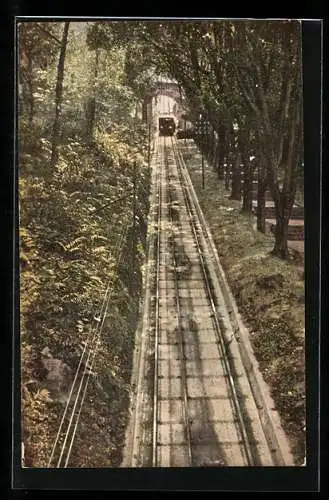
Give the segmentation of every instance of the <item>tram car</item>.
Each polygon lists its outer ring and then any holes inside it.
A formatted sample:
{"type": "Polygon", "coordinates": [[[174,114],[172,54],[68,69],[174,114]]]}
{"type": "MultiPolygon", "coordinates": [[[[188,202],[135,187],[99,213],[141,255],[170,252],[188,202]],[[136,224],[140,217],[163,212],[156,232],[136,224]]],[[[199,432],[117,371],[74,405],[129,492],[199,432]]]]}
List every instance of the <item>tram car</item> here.
{"type": "Polygon", "coordinates": [[[176,128],[176,126],[175,119],[171,116],[162,116],[164,117],[159,117],[158,123],[159,129],[159,136],[173,136],[175,132],[176,128]]]}

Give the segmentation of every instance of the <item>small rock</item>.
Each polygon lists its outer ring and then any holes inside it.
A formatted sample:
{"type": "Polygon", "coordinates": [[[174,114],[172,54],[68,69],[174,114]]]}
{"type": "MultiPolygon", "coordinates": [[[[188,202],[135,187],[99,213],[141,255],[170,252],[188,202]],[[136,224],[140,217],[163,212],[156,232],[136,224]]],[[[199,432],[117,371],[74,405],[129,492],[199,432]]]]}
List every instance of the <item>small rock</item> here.
{"type": "Polygon", "coordinates": [[[41,361],[42,365],[47,372],[46,379],[43,385],[49,390],[53,399],[61,399],[65,398],[65,394],[69,393],[73,379],[72,369],[65,363],[62,360],[54,358],[51,353],[50,349],[46,346],[41,353],[41,361]]]}

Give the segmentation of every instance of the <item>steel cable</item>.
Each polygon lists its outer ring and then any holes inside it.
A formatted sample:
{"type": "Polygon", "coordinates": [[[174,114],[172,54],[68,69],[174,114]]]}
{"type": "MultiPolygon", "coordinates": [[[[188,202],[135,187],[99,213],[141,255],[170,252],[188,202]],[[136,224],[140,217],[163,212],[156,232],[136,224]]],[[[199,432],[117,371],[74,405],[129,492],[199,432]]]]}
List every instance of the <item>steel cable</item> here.
{"type": "MultiPolygon", "coordinates": [[[[91,328],[89,337],[85,343],[83,351],[80,358],[78,366],[76,370],[75,376],[73,381],[65,408],[62,416],[58,431],[53,445],[52,450],[50,457],[48,461],[48,467],[50,467],[56,448],[64,422],[73,394],[75,386],[77,382],[78,375],[85,356],[86,350],[87,352],[88,343],[92,345],[94,342],[97,335],[97,330],[99,325],[98,321],[95,327],[91,328]]],[[[126,223],[119,242],[116,248],[116,254],[120,255],[121,251],[121,247],[127,232],[128,227],[128,223],[126,223]]],[[[106,303],[107,299],[113,279],[112,276],[109,281],[101,307],[100,314],[101,316],[103,314],[103,310],[106,303]]],[[[76,396],[76,400],[77,402],[81,389],[81,383],[76,396]]],[[[87,360],[85,364],[85,369],[88,363],[89,354],[87,360]]],[[[99,318],[95,315],[94,315],[94,321],[99,318]]]]}
{"type": "MultiPolygon", "coordinates": [[[[88,356],[85,366],[81,382],[81,387],[82,387],[84,378],[86,374],[90,355],[92,355],[92,359],[90,364],[88,368],[88,371],[84,389],[81,400],[79,409],[77,415],[76,422],[73,431],[72,436],[67,454],[66,460],[64,466],[66,468],[69,460],[73,444],[79,421],[82,409],[86,394],[91,371],[93,367],[94,362],[98,348],[99,348],[102,330],[104,325],[110,301],[111,295],[109,295],[104,312],[103,313],[102,322],[99,329],[98,336],[93,352],[90,349],[88,356]]],[[[124,245],[124,241],[127,230],[128,224],[123,237],[123,242],[121,246],[119,255],[117,259],[116,270],[117,273],[120,264],[123,253],[124,245]]],[[[68,436],[68,433],[72,424],[74,414],[76,405],[75,405],[73,409],[72,415],[70,421],[70,426],[66,436],[68,436]]],[[[65,445],[60,456],[62,457],[65,445]]],[[[111,282],[113,283],[113,279],[111,282]]]]}

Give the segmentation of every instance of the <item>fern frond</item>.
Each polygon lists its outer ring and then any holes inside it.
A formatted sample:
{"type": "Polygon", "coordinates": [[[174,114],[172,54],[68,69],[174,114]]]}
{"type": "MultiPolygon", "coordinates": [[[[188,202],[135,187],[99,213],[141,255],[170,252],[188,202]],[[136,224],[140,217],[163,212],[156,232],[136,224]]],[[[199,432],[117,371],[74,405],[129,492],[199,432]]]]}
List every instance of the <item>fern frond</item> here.
{"type": "Polygon", "coordinates": [[[108,252],[108,248],[104,246],[98,246],[100,247],[93,248],[92,252],[95,254],[101,254],[106,253],[108,252]]]}
{"type": "Polygon", "coordinates": [[[81,237],[76,238],[69,243],[65,246],[65,250],[69,252],[75,250],[79,248],[81,244],[86,242],[87,240],[88,239],[84,236],[79,236],[81,237]]]}
{"type": "Polygon", "coordinates": [[[56,240],[54,243],[55,244],[62,250],[65,252],[66,250],[66,248],[64,244],[59,241],[56,240]]]}
{"type": "Polygon", "coordinates": [[[96,234],[95,234],[91,236],[91,241],[93,242],[97,241],[101,241],[108,242],[109,240],[109,239],[103,236],[96,234]]]}
{"type": "Polygon", "coordinates": [[[102,285],[104,285],[103,281],[97,276],[93,275],[89,277],[90,279],[96,281],[102,285]]]}

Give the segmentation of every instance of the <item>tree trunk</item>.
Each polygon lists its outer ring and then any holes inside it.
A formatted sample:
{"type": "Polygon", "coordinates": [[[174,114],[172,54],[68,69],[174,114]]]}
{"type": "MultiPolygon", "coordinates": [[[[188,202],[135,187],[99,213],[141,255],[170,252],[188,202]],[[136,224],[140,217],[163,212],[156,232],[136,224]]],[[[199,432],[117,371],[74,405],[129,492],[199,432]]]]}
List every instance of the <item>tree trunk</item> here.
{"type": "Polygon", "coordinates": [[[244,166],[244,176],[243,193],[243,197],[242,212],[247,214],[251,214],[252,210],[253,190],[253,168],[250,161],[249,161],[244,153],[242,156],[242,162],[244,166]]]}
{"type": "Polygon", "coordinates": [[[99,51],[100,50],[96,49],[95,54],[94,80],[93,83],[93,93],[92,97],[88,101],[86,116],[87,120],[86,132],[86,136],[87,140],[91,141],[93,137],[94,127],[96,112],[96,94],[95,90],[97,75],[98,77],[99,55],[99,51]]]}
{"type": "Polygon", "coordinates": [[[280,192],[278,186],[275,191],[275,206],[276,216],[275,239],[275,244],[273,249],[271,253],[283,259],[287,259],[289,257],[288,242],[288,229],[290,216],[293,203],[290,196],[283,192],[280,192]]]}
{"type": "Polygon", "coordinates": [[[217,163],[217,170],[219,179],[222,180],[224,179],[225,171],[224,162],[225,164],[225,151],[223,146],[224,145],[219,142],[218,143],[217,163]]]}
{"type": "Polygon", "coordinates": [[[88,100],[86,108],[86,121],[85,136],[86,140],[91,140],[93,135],[94,121],[95,116],[96,102],[94,97],[92,97],[88,99],[88,100]]]}
{"type": "Polygon", "coordinates": [[[257,230],[263,233],[267,232],[266,231],[265,220],[265,194],[267,187],[267,181],[264,170],[264,166],[262,164],[258,166],[258,175],[257,198],[257,230]]]}
{"type": "Polygon", "coordinates": [[[230,199],[241,201],[241,175],[240,160],[241,156],[240,153],[237,153],[236,160],[237,161],[233,162],[232,169],[232,189],[230,197],[230,199]]]}
{"type": "Polygon", "coordinates": [[[224,172],[225,150],[225,146],[226,130],[224,126],[220,126],[217,131],[218,135],[218,155],[217,166],[218,176],[220,180],[224,180],[224,172]]]}
{"type": "Polygon", "coordinates": [[[216,163],[216,139],[215,130],[212,126],[211,144],[211,164],[214,168],[214,166],[216,163]]]}
{"type": "Polygon", "coordinates": [[[225,190],[227,190],[228,191],[230,187],[230,172],[231,168],[233,168],[228,158],[227,161],[225,168],[224,166],[224,174],[225,190]]]}
{"type": "Polygon", "coordinates": [[[275,231],[275,244],[274,248],[271,253],[283,259],[288,259],[289,255],[288,244],[287,245],[288,239],[288,232],[289,218],[285,217],[277,216],[276,226],[275,231]]]}
{"type": "Polygon", "coordinates": [[[288,243],[288,227],[292,209],[296,194],[297,182],[297,175],[300,161],[302,136],[301,135],[301,102],[298,102],[294,110],[295,115],[291,113],[289,126],[290,135],[286,139],[286,143],[283,149],[281,158],[284,158],[284,178],[282,190],[280,191],[278,183],[272,175],[270,188],[273,199],[275,203],[276,216],[275,243],[272,253],[280,258],[285,259],[289,258],[288,243]]]}
{"type": "Polygon", "coordinates": [[[218,154],[219,150],[218,143],[218,139],[216,136],[214,144],[214,151],[213,164],[214,170],[218,175],[218,154]]]}
{"type": "Polygon", "coordinates": [[[34,114],[34,107],[33,86],[33,73],[32,75],[33,68],[32,57],[30,52],[29,51],[28,58],[28,67],[27,74],[28,96],[28,101],[29,105],[28,120],[29,126],[31,126],[33,122],[34,114]]]}
{"type": "Polygon", "coordinates": [[[142,120],[145,122],[147,122],[148,117],[147,114],[148,103],[148,99],[147,98],[145,99],[144,100],[142,104],[142,120]]]}
{"type": "Polygon", "coordinates": [[[52,143],[51,166],[53,170],[56,165],[58,161],[58,148],[59,144],[61,119],[62,103],[63,84],[64,76],[64,70],[66,50],[67,44],[68,34],[70,22],[65,22],[63,32],[61,43],[60,53],[57,71],[56,91],[55,98],[55,118],[53,128],[52,143]]]}

